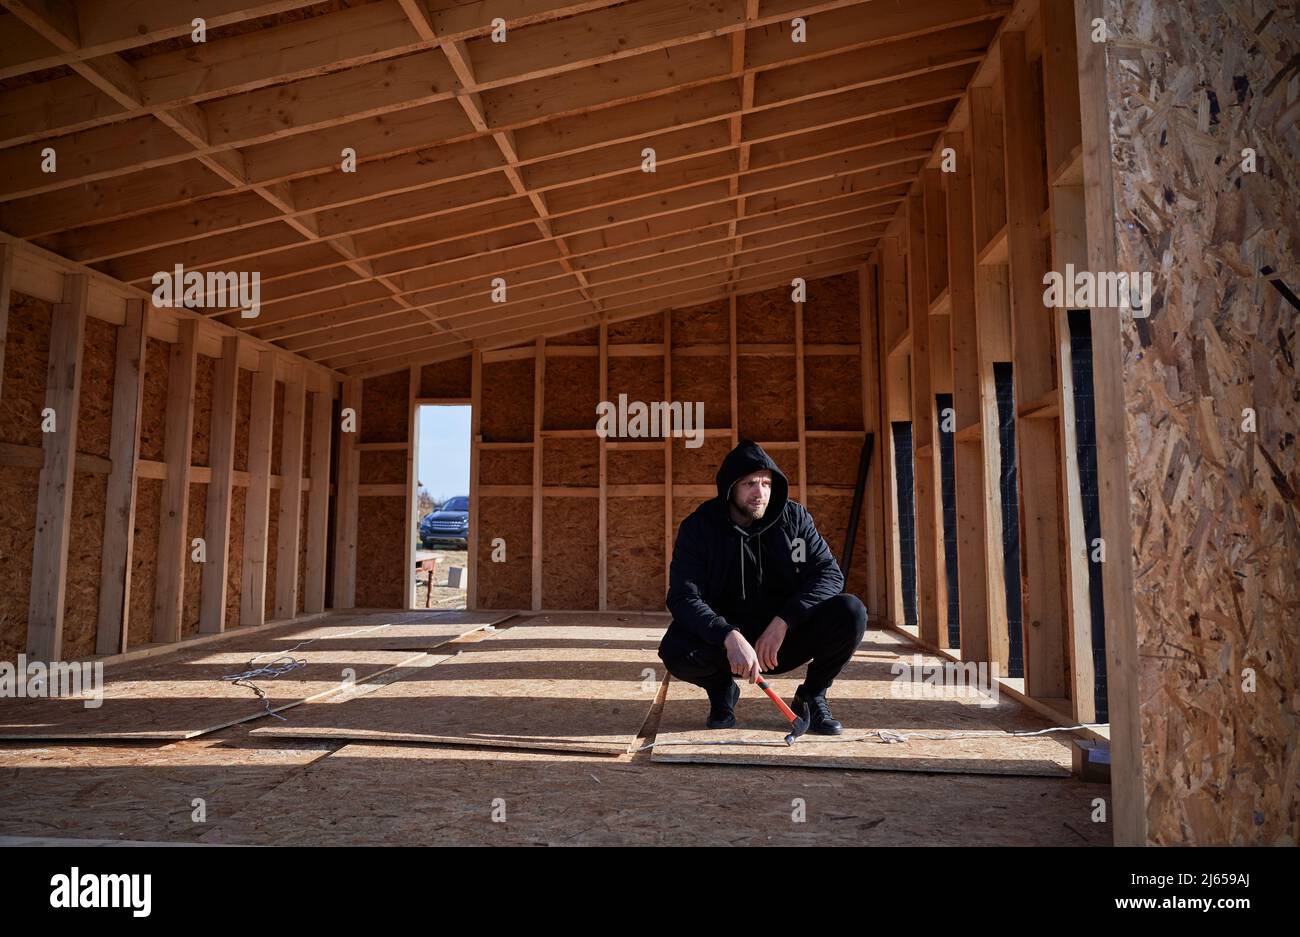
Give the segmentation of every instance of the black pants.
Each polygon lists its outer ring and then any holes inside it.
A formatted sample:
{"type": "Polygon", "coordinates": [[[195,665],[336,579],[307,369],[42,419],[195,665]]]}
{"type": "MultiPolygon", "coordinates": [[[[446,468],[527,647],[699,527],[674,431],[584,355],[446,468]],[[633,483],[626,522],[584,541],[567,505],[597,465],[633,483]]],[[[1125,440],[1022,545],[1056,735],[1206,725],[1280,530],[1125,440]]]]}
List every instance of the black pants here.
{"type": "MultiPolygon", "coordinates": [[[[802,624],[790,628],[778,652],[777,667],[763,674],[781,674],[809,662],[807,674],[798,692],[805,699],[824,694],[863,638],[867,622],[867,612],[862,602],[853,594],[841,593],[816,605],[802,624]]],[[[708,644],[680,626],[669,628],[659,648],[659,656],[674,677],[709,690],[723,689],[733,680],[725,647],[708,644]]],[[[741,630],[751,644],[755,644],[769,622],[757,624],[743,624],[741,630]]]]}

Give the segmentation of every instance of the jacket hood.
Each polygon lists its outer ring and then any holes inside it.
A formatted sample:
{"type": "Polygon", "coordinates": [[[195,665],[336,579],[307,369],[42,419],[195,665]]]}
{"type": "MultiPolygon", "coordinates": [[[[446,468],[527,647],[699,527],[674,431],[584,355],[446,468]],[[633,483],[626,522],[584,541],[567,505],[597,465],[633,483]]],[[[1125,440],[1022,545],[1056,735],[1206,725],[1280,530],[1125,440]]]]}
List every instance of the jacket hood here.
{"type": "Polygon", "coordinates": [[[744,531],[749,535],[761,533],[779,520],[788,501],[788,479],[772,459],[757,443],[750,440],[742,440],[726,456],[715,477],[719,502],[724,517],[731,523],[728,507],[731,491],[735,483],[748,474],[765,469],[772,473],[771,497],[764,517],[744,531]]]}

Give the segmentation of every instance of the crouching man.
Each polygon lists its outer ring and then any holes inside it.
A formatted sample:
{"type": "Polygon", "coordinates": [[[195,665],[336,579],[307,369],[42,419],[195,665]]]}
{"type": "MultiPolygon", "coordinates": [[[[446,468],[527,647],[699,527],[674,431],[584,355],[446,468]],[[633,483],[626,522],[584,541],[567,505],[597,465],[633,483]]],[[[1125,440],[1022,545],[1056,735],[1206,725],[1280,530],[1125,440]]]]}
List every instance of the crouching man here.
{"type": "Polygon", "coordinates": [[[811,733],[839,735],[843,728],[829,710],[825,694],[865,634],[867,613],[858,597],[843,593],[844,576],[806,508],[788,498],[788,480],[759,445],[744,439],[726,457],[716,476],[717,496],[703,503],[680,525],[674,546],[666,605],[673,619],[659,647],[659,656],[673,676],[703,688],[710,699],[709,729],[735,726],[734,707],[740,693],[733,674],[753,683],[760,674],[781,674],[807,663],[807,673],[790,707],[800,714],[807,707],[811,733]]]}

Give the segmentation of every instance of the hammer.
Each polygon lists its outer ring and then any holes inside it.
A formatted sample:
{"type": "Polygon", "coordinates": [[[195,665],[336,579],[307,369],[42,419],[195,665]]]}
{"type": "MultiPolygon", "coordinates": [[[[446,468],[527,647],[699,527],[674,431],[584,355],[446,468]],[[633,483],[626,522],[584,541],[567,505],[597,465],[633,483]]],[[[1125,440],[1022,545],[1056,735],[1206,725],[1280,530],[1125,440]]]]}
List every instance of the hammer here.
{"type": "Polygon", "coordinates": [[[757,685],[765,692],[787,719],[791,722],[792,730],[785,738],[786,746],[792,746],[795,740],[807,731],[809,724],[809,715],[806,702],[803,716],[797,716],[791,708],[782,700],[762,677],[758,676],[756,680],[757,685]]]}

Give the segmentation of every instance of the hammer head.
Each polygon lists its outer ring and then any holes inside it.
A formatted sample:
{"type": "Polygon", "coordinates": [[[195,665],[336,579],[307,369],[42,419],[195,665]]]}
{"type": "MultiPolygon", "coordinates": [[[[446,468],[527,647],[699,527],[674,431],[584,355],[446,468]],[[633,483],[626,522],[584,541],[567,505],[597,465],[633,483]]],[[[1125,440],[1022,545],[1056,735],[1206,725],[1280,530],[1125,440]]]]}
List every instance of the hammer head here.
{"type": "Polygon", "coordinates": [[[791,723],[792,730],[785,738],[786,746],[792,746],[795,740],[806,732],[809,726],[810,718],[809,706],[808,702],[800,700],[801,708],[794,710],[796,718],[791,723]]]}

